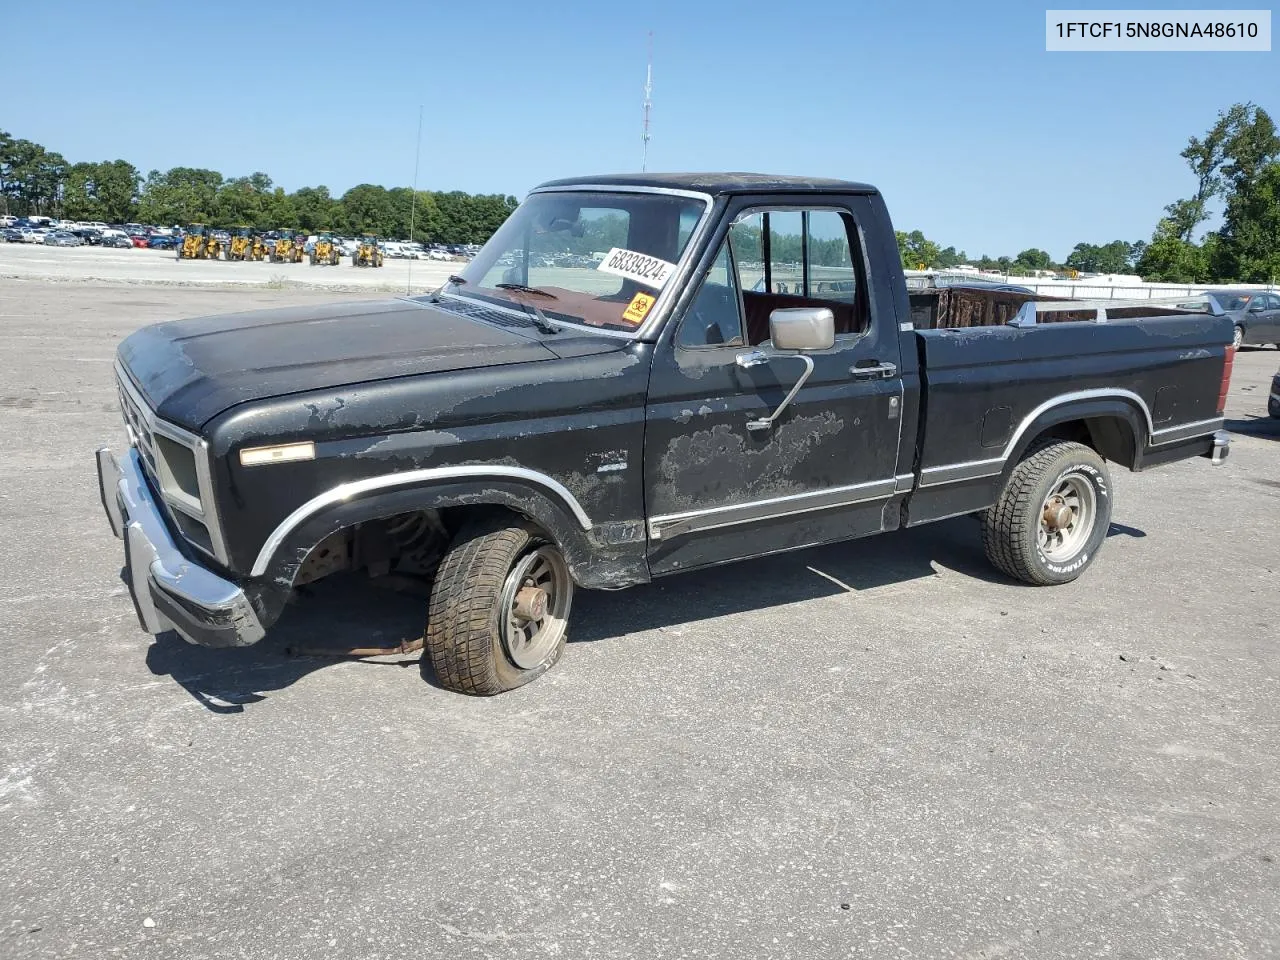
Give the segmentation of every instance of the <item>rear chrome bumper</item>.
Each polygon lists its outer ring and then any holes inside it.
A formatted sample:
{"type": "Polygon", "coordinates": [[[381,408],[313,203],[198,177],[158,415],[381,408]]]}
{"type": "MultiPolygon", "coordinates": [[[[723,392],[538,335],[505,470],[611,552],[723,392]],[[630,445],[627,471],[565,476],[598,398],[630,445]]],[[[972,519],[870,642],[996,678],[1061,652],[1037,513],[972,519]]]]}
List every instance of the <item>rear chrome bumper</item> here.
{"type": "Polygon", "coordinates": [[[121,462],[105,447],[96,452],[101,501],[113,534],[124,541],[126,567],[135,608],[142,628],[153,635],[172,629],[194,644],[213,647],[246,646],[261,640],[266,631],[242,587],[188,560],[172,537],[143,472],[137,450],[131,449],[121,462]]]}
{"type": "Polygon", "coordinates": [[[1231,438],[1229,433],[1225,430],[1218,430],[1212,435],[1212,447],[1205,455],[1211,459],[1211,463],[1215,465],[1221,464],[1229,455],[1231,438]]]}

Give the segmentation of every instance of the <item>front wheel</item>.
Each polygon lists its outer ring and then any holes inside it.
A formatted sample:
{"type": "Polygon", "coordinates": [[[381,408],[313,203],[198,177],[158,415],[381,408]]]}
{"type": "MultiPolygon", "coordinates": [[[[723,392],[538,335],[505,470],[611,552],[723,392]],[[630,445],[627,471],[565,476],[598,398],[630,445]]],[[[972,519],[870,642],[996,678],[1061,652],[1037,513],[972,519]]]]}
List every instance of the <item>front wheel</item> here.
{"type": "Polygon", "coordinates": [[[1091,564],[1108,533],[1111,511],[1111,484],[1105,462],[1094,450],[1077,442],[1051,441],[1032,449],[1013,470],[996,504],[982,513],[983,548],[992,564],[1009,576],[1033,585],[1055,585],[1073,581],[1091,564]]]}
{"type": "Polygon", "coordinates": [[[1244,328],[1236,324],[1233,331],[1233,338],[1232,345],[1236,352],[1240,350],[1244,343],[1244,328]]]}
{"type": "Polygon", "coordinates": [[[515,517],[507,515],[469,524],[458,532],[437,570],[432,587],[425,637],[426,655],[440,685],[460,693],[487,696],[513,689],[537,678],[557,662],[564,648],[574,585],[560,549],[515,517]]]}

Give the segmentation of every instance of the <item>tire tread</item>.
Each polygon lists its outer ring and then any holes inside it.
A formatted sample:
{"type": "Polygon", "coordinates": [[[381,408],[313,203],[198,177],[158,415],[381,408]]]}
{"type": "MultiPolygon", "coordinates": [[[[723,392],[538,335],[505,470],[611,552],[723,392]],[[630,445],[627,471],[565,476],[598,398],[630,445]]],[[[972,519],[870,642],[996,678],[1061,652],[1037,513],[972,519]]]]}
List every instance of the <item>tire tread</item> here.
{"type": "Polygon", "coordinates": [[[1068,455],[1082,456],[1091,460],[1097,459],[1097,454],[1092,448],[1077,442],[1046,438],[1031,447],[1011,473],[996,503],[982,513],[982,539],[984,551],[989,561],[999,570],[1014,579],[1038,586],[1055,584],[1059,582],[1044,575],[1036,561],[1035,537],[1028,537],[1029,531],[1040,524],[1039,505],[1032,494],[1047,472],[1068,455]]]}
{"type": "Polygon", "coordinates": [[[493,639],[495,603],[513,560],[530,540],[529,530],[512,524],[511,516],[494,516],[463,526],[437,569],[432,586],[424,646],[439,683],[452,691],[489,697],[510,688],[498,674],[493,639]]]}

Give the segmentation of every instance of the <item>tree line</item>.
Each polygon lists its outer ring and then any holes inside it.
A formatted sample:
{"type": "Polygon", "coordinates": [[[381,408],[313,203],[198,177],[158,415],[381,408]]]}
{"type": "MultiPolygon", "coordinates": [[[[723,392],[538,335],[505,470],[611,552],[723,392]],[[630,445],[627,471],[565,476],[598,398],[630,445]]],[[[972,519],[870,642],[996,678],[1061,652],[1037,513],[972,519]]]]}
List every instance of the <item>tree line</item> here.
{"type": "Polygon", "coordinates": [[[1246,282],[1269,283],[1280,281],[1280,136],[1265,109],[1246,102],[1222,111],[1203,139],[1192,136],[1182,153],[1196,180],[1192,196],[1168,204],[1149,241],[1115,241],[1100,245],[1079,242],[1063,262],[1055,263],[1047,252],[1033,247],[1011,256],[969,258],[953,247],[942,248],[919,231],[896,234],[904,267],[945,269],[965,262],[985,270],[997,270],[1013,276],[1030,276],[1038,270],[1075,271],[1082,273],[1135,273],[1148,281],[1184,283],[1246,282]],[[1215,201],[1223,205],[1222,225],[1197,239],[1197,232],[1209,219],[1215,201]]]}
{"type": "Polygon", "coordinates": [[[420,190],[415,194],[411,188],[360,184],[335,198],[326,186],[304,187],[288,193],[262,172],[229,178],[215,170],[181,167],[143,174],[126,160],[68,163],[63,155],[0,130],[0,212],[22,216],[37,214],[75,220],[114,223],[139,222],[160,225],[200,223],[222,226],[244,225],[262,229],[292,229],[376,234],[388,238],[409,238],[423,242],[484,243],[518,204],[515,196],[420,190]]]}

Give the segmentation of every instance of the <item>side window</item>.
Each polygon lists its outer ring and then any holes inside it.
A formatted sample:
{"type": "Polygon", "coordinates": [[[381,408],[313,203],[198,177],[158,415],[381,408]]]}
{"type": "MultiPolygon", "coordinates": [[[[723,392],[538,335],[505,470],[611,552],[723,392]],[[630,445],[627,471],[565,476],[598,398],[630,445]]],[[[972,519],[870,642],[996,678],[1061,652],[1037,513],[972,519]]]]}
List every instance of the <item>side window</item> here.
{"type": "Polygon", "coordinates": [[[837,336],[863,333],[868,327],[868,311],[862,254],[855,222],[850,212],[832,209],[775,209],[753,212],[741,218],[732,230],[733,248],[738,261],[748,343],[755,346],[769,339],[769,314],[779,307],[814,306],[830,307],[834,315],[837,336]]]}
{"type": "Polygon", "coordinates": [[[736,275],[730,254],[730,243],[726,240],[702,281],[699,290],[682,320],[677,339],[679,346],[687,348],[730,345],[743,345],[742,322],[736,275]]]}
{"type": "Polygon", "coordinates": [[[836,300],[852,305],[856,303],[857,281],[849,240],[851,226],[840,213],[828,209],[809,212],[806,251],[806,264],[810,295],[821,299],[836,300]]]}
{"type": "Polygon", "coordinates": [[[801,297],[805,295],[802,261],[804,241],[804,213],[797,211],[772,211],[767,216],[769,243],[769,276],[770,288],[773,293],[801,297]]]}

